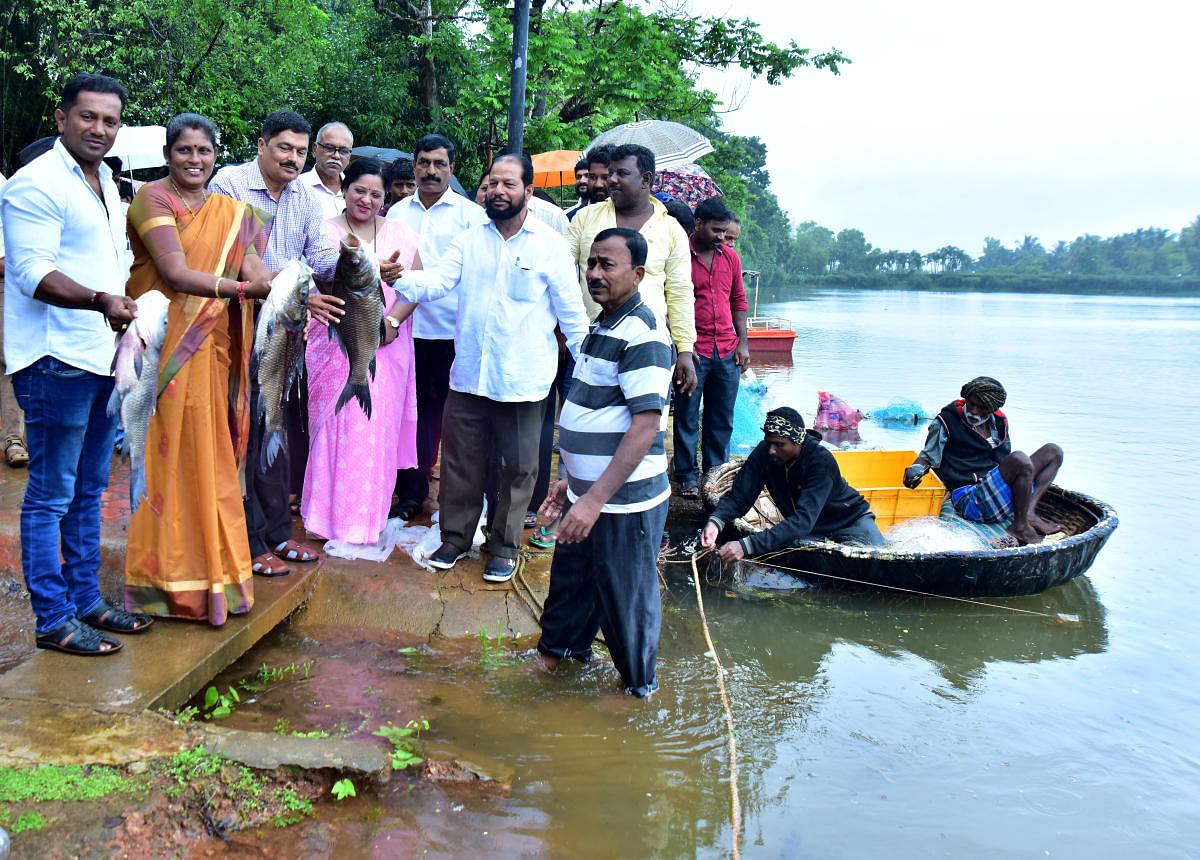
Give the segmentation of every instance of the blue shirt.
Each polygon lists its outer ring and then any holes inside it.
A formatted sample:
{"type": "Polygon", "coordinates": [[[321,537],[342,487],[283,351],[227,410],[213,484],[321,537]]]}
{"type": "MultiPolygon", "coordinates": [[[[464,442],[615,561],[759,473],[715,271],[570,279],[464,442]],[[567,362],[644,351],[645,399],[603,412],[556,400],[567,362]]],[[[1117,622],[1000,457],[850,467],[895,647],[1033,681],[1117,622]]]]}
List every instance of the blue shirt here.
{"type": "Polygon", "coordinates": [[[110,375],[116,339],[103,314],[94,310],[59,308],[34,298],[37,287],[48,274],[57,271],[90,290],[124,295],[127,276],[125,219],[111,171],[103,162],[99,167],[102,198],[88,184],[82,169],[59,139],[52,149],[18,171],[4,186],[0,201],[0,219],[3,223],[6,265],[4,315],[4,353],[7,373],[15,373],[47,355],[97,375],[110,375]]]}

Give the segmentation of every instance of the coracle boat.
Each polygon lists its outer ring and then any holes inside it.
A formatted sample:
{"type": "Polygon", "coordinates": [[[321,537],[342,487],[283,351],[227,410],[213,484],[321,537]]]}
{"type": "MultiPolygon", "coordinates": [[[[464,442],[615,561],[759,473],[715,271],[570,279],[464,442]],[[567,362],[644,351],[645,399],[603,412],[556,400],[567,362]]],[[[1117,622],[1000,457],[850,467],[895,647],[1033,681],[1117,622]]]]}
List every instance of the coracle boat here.
{"type": "MultiPolygon", "coordinates": [[[[849,546],[825,540],[771,554],[767,564],[821,584],[861,584],[908,590],[937,596],[983,598],[1014,597],[1037,594],[1067,582],[1087,570],[1119,522],[1115,510],[1102,501],[1051,484],[1037,510],[1040,517],[1060,524],[1063,532],[1032,546],[915,552],[902,548],[849,546]]],[[[1004,525],[971,524],[955,515],[942,487],[930,473],[915,491],[899,486],[867,486],[873,477],[895,481],[916,456],[914,451],[839,451],[833,453],[848,482],[866,496],[886,537],[893,525],[932,514],[978,533],[985,540],[996,538],[1004,531],[1004,525]]],[[[743,459],[736,458],[704,475],[700,492],[710,512],[731,486],[743,459]]],[[[765,490],[747,516],[736,521],[731,528],[742,535],[763,530],[783,519],[765,490]]]]}

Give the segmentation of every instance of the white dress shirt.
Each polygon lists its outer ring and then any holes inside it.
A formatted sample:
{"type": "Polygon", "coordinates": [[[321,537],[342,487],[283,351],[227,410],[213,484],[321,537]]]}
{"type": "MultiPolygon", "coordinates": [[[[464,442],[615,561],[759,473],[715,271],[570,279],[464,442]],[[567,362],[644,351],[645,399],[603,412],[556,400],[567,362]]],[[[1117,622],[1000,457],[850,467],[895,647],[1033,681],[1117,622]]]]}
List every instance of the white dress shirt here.
{"type": "MultiPolygon", "coordinates": [[[[5,254],[4,247],[4,237],[2,216],[0,219],[0,259],[4,259],[5,254]]],[[[0,175],[0,195],[2,195],[3,188],[7,181],[7,180],[1,172],[0,175]]]]}
{"type": "MultiPolygon", "coordinates": [[[[449,188],[428,210],[420,201],[419,192],[399,201],[390,208],[386,217],[400,219],[419,235],[418,249],[423,268],[431,268],[437,265],[453,241],[466,230],[489,222],[483,208],[449,188]]],[[[458,301],[452,296],[439,301],[423,303],[412,314],[414,338],[452,340],[455,336],[458,301]]]]}
{"type": "Polygon", "coordinates": [[[565,237],[569,228],[569,222],[565,213],[559,207],[533,195],[528,202],[530,213],[554,229],[561,235],[565,237]]]}
{"type": "Polygon", "coordinates": [[[436,266],[422,271],[405,271],[395,287],[405,302],[437,300],[453,292],[456,299],[455,357],[448,382],[453,390],[502,402],[539,401],[547,396],[558,369],[558,343],[553,331],[557,322],[574,357],[590,326],[579,293],[577,277],[564,240],[557,232],[530,214],[513,238],[505,240],[490,221],[471,229],[452,242],[436,266]]]}
{"type": "Polygon", "coordinates": [[[99,168],[103,200],[89,187],[81,168],[58,139],[52,149],[21,169],[5,184],[0,200],[0,219],[4,223],[6,258],[4,317],[4,352],[7,371],[11,374],[48,355],[97,375],[110,375],[116,340],[102,313],[92,310],[59,308],[34,298],[35,290],[48,273],[57,271],[94,291],[123,295],[127,278],[125,221],[111,170],[102,163],[99,168]]]}
{"type": "Polygon", "coordinates": [[[339,216],[344,210],[345,206],[343,193],[340,189],[336,192],[330,191],[324,184],[318,172],[314,168],[298,176],[298,180],[315,188],[323,211],[322,221],[339,216]]]}

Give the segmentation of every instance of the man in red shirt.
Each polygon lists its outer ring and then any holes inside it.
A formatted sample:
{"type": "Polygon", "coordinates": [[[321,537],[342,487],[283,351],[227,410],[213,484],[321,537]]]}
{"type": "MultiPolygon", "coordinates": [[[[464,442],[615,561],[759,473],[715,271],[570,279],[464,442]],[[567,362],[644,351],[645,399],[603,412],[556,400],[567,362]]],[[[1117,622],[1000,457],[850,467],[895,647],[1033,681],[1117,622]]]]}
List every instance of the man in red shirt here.
{"type": "Polygon", "coordinates": [[[749,361],[746,318],[748,306],[742,280],[741,262],[738,253],[724,243],[726,231],[736,217],[718,197],[701,201],[695,211],[696,228],[690,239],[697,339],[694,354],[698,383],[692,394],[675,394],[673,464],[680,495],[686,498],[697,498],[699,473],[696,463],[697,440],[700,429],[701,400],[703,404],[702,464],[704,472],[728,460],[733,423],[733,414],[741,370],[749,361]]]}

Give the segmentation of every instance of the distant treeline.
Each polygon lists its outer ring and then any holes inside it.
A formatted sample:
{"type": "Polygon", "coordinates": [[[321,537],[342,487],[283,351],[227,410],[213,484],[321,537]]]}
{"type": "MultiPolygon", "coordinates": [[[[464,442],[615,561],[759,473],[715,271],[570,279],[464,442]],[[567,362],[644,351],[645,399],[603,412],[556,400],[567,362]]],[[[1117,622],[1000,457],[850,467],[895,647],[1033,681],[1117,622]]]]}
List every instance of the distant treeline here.
{"type": "Polygon", "coordinates": [[[1115,293],[1165,295],[1200,295],[1200,217],[1177,233],[1154,227],[1105,238],[1088,233],[1070,242],[1060,241],[1049,251],[1034,236],[1026,235],[1021,243],[1012,248],[989,236],[978,259],[951,245],[930,252],[886,250],[873,247],[860,230],[849,228],[836,233],[813,222],[802,223],[785,237],[777,231],[768,256],[751,248],[745,265],[761,270],[763,286],[777,293],[801,285],[837,287],[985,291],[1115,293]]]}

